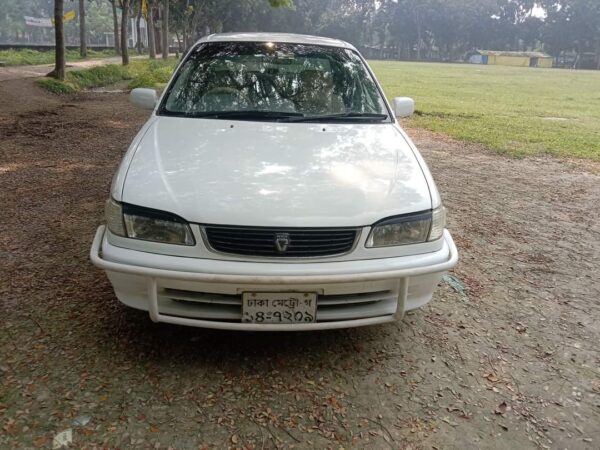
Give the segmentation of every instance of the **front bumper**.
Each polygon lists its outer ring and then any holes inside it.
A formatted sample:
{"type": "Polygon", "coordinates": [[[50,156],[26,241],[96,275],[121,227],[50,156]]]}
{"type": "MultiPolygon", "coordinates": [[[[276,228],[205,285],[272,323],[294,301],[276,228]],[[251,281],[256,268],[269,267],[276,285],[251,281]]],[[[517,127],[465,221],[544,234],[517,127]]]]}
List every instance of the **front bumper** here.
{"type": "Polygon", "coordinates": [[[264,331],[295,331],[355,327],[390,322],[401,318],[406,311],[420,307],[429,302],[434,290],[444,273],[456,265],[458,258],[457,250],[449,232],[444,230],[444,244],[439,251],[418,255],[368,260],[324,262],[278,263],[227,261],[162,255],[121,248],[110,244],[105,235],[105,226],[99,226],[91,247],[90,258],[94,265],[105,270],[119,300],[128,306],[148,311],[152,321],[199,327],[233,330],[264,331]],[[250,324],[241,322],[241,294],[246,291],[264,292],[271,291],[318,292],[317,321],[313,323],[283,324],[250,324]]]}

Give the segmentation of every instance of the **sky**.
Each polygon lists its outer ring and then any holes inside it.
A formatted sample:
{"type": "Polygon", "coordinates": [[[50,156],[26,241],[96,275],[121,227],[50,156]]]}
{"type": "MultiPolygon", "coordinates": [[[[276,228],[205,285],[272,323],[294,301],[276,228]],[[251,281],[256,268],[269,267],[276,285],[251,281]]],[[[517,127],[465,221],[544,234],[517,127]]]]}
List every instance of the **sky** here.
{"type": "Polygon", "coordinates": [[[545,10],[539,6],[537,4],[533,9],[532,11],[532,15],[539,18],[544,18],[546,17],[545,10]]]}

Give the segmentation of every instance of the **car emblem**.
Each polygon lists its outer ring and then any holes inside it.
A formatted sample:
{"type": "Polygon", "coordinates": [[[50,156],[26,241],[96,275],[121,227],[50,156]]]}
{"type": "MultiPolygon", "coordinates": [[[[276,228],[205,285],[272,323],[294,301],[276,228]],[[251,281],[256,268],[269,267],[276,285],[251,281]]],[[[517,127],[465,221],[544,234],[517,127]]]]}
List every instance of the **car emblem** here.
{"type": "Polygon", "coordinates": [[[289,233],[276,233],[274,242],[276,248],[279,253],[283,253],[287,251],[288,247],[290,244],[290,240],[289,233]]]}

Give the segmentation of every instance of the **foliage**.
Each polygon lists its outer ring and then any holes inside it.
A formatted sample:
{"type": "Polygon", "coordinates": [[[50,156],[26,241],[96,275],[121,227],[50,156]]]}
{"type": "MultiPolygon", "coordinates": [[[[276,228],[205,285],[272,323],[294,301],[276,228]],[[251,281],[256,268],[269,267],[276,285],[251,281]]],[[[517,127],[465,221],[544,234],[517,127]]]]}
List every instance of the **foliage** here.
{"type": "MultiPolygon", "coordinates": [[[[2,7],[0,13],[0,42],[15,43],[48,43],[53,41],[52,37],[53,33],[51,29],[30,27],[25,24],[24,16],[43,17],[53,17],[53,0],[1,0],[2,7]]],[[[105,44],[105,32],[112,32],[112,15],[110,3],[106,0],[86,0],[85,4],[86,10],[86,28],[89,44],[105,44]]],[[[73,20],[64,24],[66,39],[67,43],[76,45],[79,41],[79,20],[73,20]]],[[[79,6],[77,1],[66,0],[64,4],[65,11],[73,10],[79,15],[79,6]]]]}
{"type": "Polygon", "coordinates": [[[86,27],[89,43],[105,43],[105,32],[113,32],[112,11],[111,6],[109,2],[104,0],[99,0],[91,1],[92,0],[86,2],[86,27]]]}
{"type": "Polygon", "coordinates": [[[542,29],[542,38],[548,45],[549,50],[556,54],[564,50],[576,49],[578,53],[585,51],[596,51],[599,59],[598,63],[600,69],[600,2],[596,0],[543,0],[542,3],[547,13],[547,18],[542,29]]]}
{"type": "MultiPolygon", "coordinates": [[[[594,53],[600,66],[600,1],[595,0],[329,0],[170,0],[169,28],[188,47],[196,40],[209,32],[232,31],[281,31],[322,35],[347,40],[362,48],[378,49],[386,58],[456,60],[464,57],[466,52],[483,48],[501,50],[543,50],[557,56],[563,52],[594,53]],[[534,9],[539,12],[541,7],[548,17],[544,19],[533,14],[534,9]]],[[[9,42],[19,40],[24,42],[25,33],[29,41],[50,41],[51,30],[25,26],[23,16],[51,17],[53,0],[2,0],[2,12],[0,16],[0,41],[9,42]]],[[[105,34],[113,31],[111,1],[120,6],[123,0],[88,0],[86,4],[89,44],[105,42],[105,34]]],[[[78,43],[78,20],[65,23],[66,42],[78,43]]],[[[129,0],[134,17],[141,4],[141,0],[129,0]]],[[[78,10],[77,1],[67,1],[64,8],[78,10]]],[[[150,6],[156,8],[163,2],[156,0],[149,0],[150,6]]]]}
{"type": "Polygon", "coordinates": [[[35,83],[40,87],[52,93],[57,94],[70,94],[76,91],[75,87],[69,83],[52,78],[43,78],[35,81],[35,83]]]}
{"type": "Polygon", "coordinates": [[[478,49],[515,50],[546,50],[557,57],[562,51],[595,52],[600,64],[600,0],[397,0],[296,0],[285,8],[271,8],[274,3],[263,0],[171,0],[170,28],[182,37],[186,47],[207,32],[236,31],[281,31],[321,35],[347,40],[360,48],[371,47],[371,54],[378,49],[386,58],[455,60],[464,58],[467,52],[478,49]],[[547,21],[540,17],[542,4],[548,15],[547,21]]]}
{"type": "Polygon", "coordinates": [[[46,32],[44,28],[27,27],[22,16],[47,17],[53,17],[53,0],[2,0],[0,12],[0,42],[9,42],[17,35],[21,36],[27,31],[31,33],[33,38],[41,38],[46,32]]]}
{"type": "Polygon", "coordinates": [[[156,88],[162,88],[169,80],[176,65],[177,61],[173,59],[167,60],[135,61],[130,62],[129,73],[132,79],[128,85],[129,90],[130,89],[141,87],[156,88]]]}
{"type": "Polygon", "coordinates": [[[129,72],[123,67],[119,65],[114,65],[99,66],[84,70],[72,71],[67,74],[67,81],[73,84],[78,89],[83,89],[110,85],[122,80],[130,78],[129,72]]]}
{"type": "Polygon", "coordinates": [[[265,24],[260,20],[267,18],[271,11],[287,10],[291,11],[295,10],[295,2],[291,0],[170,0],[169,26],[171,30],[181,37],[188,46],[196,40],[209,32],[218,32],[228,29],[234,31],[256,29],[268,30],[262,28],[265,24]],[[225,23],[232,19],[238,19],[242,21],[241,27],[227,28],[225,23]]]}
{"type": "Polygon", "coordinates": [[[566,71],[512,67],[378,61],[370,62],[389,99],[398,96],[410,96],[416,100],[417,114],[408,122],[413,125],[444,133],[461,140],[482,144],[500,153],[516,156],[543,154],[587,158],[600,161],[600,135],[597,130],[600,119],[600,72],[590,71],[566,71]]]}
{"type": "MultiPolygon", "coordinates": [[[[53,50],[44,51],[40,51],[28,49],[11,49],[7,50],[0,50],[0,61],[3,61],[7,65],[12,66],[29,65],[54,64],[55,55],[53,50]]],[[[88,50],[88,59],[99,58],[104,58],[114,56],[114,51],[110,50],[104,50],[100,51],[94,50],[88,50]]],[[[70,49],[66,51],[67,61],[74,61],[81,60],[78,50],[70,49]]]]}

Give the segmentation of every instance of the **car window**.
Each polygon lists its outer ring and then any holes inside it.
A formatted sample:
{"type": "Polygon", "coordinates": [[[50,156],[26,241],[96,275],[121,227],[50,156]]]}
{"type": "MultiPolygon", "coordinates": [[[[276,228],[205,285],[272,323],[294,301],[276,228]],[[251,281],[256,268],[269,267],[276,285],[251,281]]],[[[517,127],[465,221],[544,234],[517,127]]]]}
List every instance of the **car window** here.
{"type": "Polygon", "coordinates": [[[158,113],[191,116],[219,112],[252,111],[264,111],[305,116],[334,115],[350,113],[387,114],[385,104],[370,74],[359,56],[349,49],[312,45],[277,43],[250,43],[224,42],[201,44],[186,58],[167,92],[158,113]]]}

